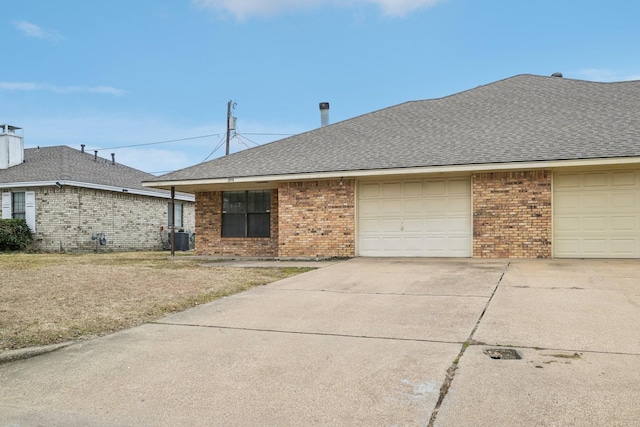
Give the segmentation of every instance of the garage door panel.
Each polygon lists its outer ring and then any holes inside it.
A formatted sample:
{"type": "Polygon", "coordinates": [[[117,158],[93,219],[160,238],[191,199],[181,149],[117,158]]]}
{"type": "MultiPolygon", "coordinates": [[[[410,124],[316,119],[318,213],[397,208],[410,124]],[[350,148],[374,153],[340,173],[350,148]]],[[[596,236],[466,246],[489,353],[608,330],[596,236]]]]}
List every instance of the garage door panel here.
{"type": "Polygon", "coordinates": [[[554,179],[554,189],[573,188],[579,188],[581,184],[581,176],[576,173],[571,174],[567,173],[562,175],[561,179],[554,179]]]}
{"type": "Polygon", "coordinates": [[[580,205],[580,196],[576,194],[563,194],[562,198],[558,198],[557,200],[554,200],[554,212],[569,212],[573,211],[575,207],[580,205]]]}
{"type": "Polygon", "coordinates": [[[362,237],[360,240],[361,251],[364,253],[368,253],[369,252],[378,250],[378,249],[381,245],[381,239],[376,237],[362,237]]]}
{"type": "Polygon", "coordinates": [[[364,235],[364,234],[373,233],[377,233],[382,230],[381,229],[380,220],[376,219],[361,219],[361,220],[360,224],[361,228],[360,232],[364,235]]]}
{"type": "Polygon", "coordinates": [[[447,218],[447,224],[446,229],[449,230],[450,234],[462,234],[467,236],[469,227],[468,218],[464,217],[459,218],[447,218]]]}
{"type": "Polygon", "coordinates": [[[556,225],[554,231],[558,232],[558,233],[562,232],[566,232],[579,231],[580,227],[580,222],[579,217],[575,216],[563,216],[557,215],[556,220],[556,225]]]}
{"type": "Polygon", "coordinates": [[[633,256],[637,249],[637,243],[634,239],[630,239],[611,239],[611,252],[618,257],[622,257],[633,256]]]}
{"type": "Polygon", "coordinates": [[[375,200],[377,199],[372,200],[366,199],[368,200],[361,200],[359,207],[359,213],[361,217],[373,215],[377,215],[381,210],[380,206],[381,206],[380,200],[375,200]]]}
{"type": "Polygon", "coordinates": [[[402,185],[399,183],[385,183],[381,185],[381,192],[382,196],[398,196],[402,194],[402,185]]]}
{"type": "Polygon", "coordinates": [[[400,252],[402,248],[402,239],[398,237],[385,237],[381,239],[383,252],[400,252]]]}
{"type": "Polygon", "coordinates": [[[635,232],[638,228],[638,218],[631,216],[613,216],[611,219],[611,230],[618,232],[635,232]]]}
{"type": "Polygon", "coordinates": [[[440,215],[445,214],[448,210],[448,206],[447,199],[443,198],[428,198],[425,203],[425,213],[433,215],[433,214],[440,215]]]}
{"type": "Polygon", "coordinates": [[[432,217],[426,222],[424,231],[427,233],[442,233],[443,230],[448,230],[447,225],[447,218],[443,217],[439,218],[432,217]]]}
{"type": "Polygon", "coordinates": [[[360,188],[366,187],[366,191],[358,192],[358,236],[359,241],[358,254],[364,256],[440,256],[444,257],[459,256],[471,256],[471,184],[469,178],[445,179],[395,182],[363,183],[360,188]]]}
{"type": "Polygon", "coordinates": [[[555,257],[583,257],[600,258],[611,257],[640,258],[640,170],[630,170],[604,171],[576,173],[554,173],[553,220],[553,249],[555,257]]]}
{"type": "Polygon", "coordinates": [[[453,251],[459,252],[463,252],[467,250],[466,248],[471,244],[470,238],[466,236],[453,237],[449,236],[447,240],[449,249],[453,251]]]}
{"type": "Polygon", "coordinates": [[[554,248],[557,254],[561,254],[566,257],[579,257],[580,253],[580,240],[577,238],[563,238],[561,239],[556,239],[554,242],[554,248]]]}
{"type": "Polygon", "coordinates": [[[405,218],[402,222],[402,231],[409,233],[414,232],[418,233],[422,233],[425,229],[424,224],[424,220],[421,218],[405,218]]]}
{"type": "Polygon", "coordinates": [[[422,250],[424,242],[422,237],[417,237],[413,238],[403,238],[403,250],[406,252],[420,253],[422,250]]]}
{"type": "Polygon", "coordinates": [[[634,187],[637,183],[636,173],[632,172],[614,172],[612,175],[612,185],[617,187],[622,186],[627,186],[634,187]]]}
{"type": "Polygon", "coordinates": [[[381,210],[383,214],[388,215],[396,215],[402,212],[402,199],[399,198],[395,199],[381,199],[381,210]]]}
{"type": "Polygon", "coordinates": [[[373,184],[368,183],[364,183],[360,186],[359,190],[360,196],[364,198],[373,197],[379,197],[380,195],[380,184],[377,183],[373,184]]]}
{"type": "Polygon", "coordinates": [[[402,212],[405,214],[421,214],[423,210],[423,199],[405,199],[403,202],[403,207],[402,212]]]}
{"type": "Polygon", "coordinates": [[[583,247],[582,249],[585,255],[588,255],[601,257],[605,257],[608,251],[607,248],[607,239],[603,238],[599,239],[595,239],[585,238],[582,242],[583,247]]]}
{"type": "Polygon", "coordinates": [[[381,222],[381,231],[384,233],[394,232],[398,232],[402,231],[402,220],[394,218],[390,219],[383,219],[381,222]]]}
{"type": "Polygon", "coordinates": [[[470,188],[468,180],[464,179],[465,180],[450,180],[448,184],[448,195],[465,195],[470,196],[470,188]]]}
{"type": "Polygon", "coordinates": [[[444,196],[446,193],[446,181],[429,181],[424,184],[425,192],[425,196],[444,196]]]}
{"type": "Polygon", "coordinates": [[[402,195],[405,197],[417,197],[421,198],[423,193],[423,189],[422,182],[409,182],[405,184],[404,182],[402,195]]]}
{"type": "Polygon", "coordinates": [[[600,172],[596,173],[584,173],[583,184],[585,188],[594,187],[602,187],[607,186],[608,175],[604,172],[600,172]]]}
{"type": "Polygon", "coordinates": [[[447,241],[446,237],[442,236],[437,236],[435,237],[428,237],[424,239],[424,249],[432,255],[436,254],[443,253],[448,249],[447,245],[447,241]]]}
{"type": "Polygon", "coordinates": [[[586,232],[595,232],[593,231],[602,232],[606,232],[608,228],[608,218],[605,216],[599,216],[597,217],[587,217],[583,218],[582,225],[582,230],[586,232]]]}
{"type": "Polygon", "coordinates": [[[593,194],[585,194],[582,198],[582,203],[578,207],[582,207],[589,210],[595,210],[593,209],[603,210],[607,209],[608,203],[608,194],[604,193],[597,193],[593,194]]]}
{"type": "Polygon", "coordinates": [[[466,215],[469,211],[469,195],[462,197],[449,197],[447,200],[447,212],[450,214],[462,214],[466,215]]]}
{"type": "Polygon", "coordinates": [[[611,207],[616,209],[625,208],[633,210],[638,207],[637,201],[637,197],[635,193],[625,191],[618,193],[611,195],[611,207]]]}

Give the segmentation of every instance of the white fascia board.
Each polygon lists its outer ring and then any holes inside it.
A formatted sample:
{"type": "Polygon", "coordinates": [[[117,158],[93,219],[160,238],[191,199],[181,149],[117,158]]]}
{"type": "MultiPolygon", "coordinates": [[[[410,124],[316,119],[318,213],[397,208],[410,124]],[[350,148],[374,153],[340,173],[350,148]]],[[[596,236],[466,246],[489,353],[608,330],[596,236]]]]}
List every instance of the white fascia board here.
{"type": "Polygon", "coordinates": [[[496,171],[542,169],[623,165],[640,165],[640,157],[625,157],[621,158],[608,158],[522,162],[477,164],[405,168],[322,172],[276,175],[220,178],[210,179],[142,182],[142,186],[160,188],[188,186],[196,186],[251,183],[293,181],[321,179],[344,178],[354,178],[375,176],[407,175],[441,173],[466,173],[496,171]]]}
{"type": "MultiPolygon", "coordinates": [[[[22,188],[41,187],[56,186],[58,182],[63,186],[70,186],[95,189],[114,192],[131,194],[168,199],[172,199],[170,193],[159,193],[154,191],[150,191],[135,189],[110,186],[105,185],[65,180],[59,181],[48,181],[26,182],[0,183],[0,188],[22,188]]],[[[195,201],[195,195],[176,194],[175,199],[177,200],[193,202],[195,201]]]]}

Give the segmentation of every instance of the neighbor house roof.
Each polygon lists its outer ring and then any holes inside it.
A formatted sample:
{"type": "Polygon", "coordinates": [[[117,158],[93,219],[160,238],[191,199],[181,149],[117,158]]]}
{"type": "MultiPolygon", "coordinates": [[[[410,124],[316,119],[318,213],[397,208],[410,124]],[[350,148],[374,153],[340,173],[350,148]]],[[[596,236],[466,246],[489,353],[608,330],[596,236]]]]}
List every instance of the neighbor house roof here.
{"type": "Polygon", "coordinates": [[[640,157],[640,81],[602,83],[529,75],[519,75],[443,98],[408,102],[217,159],[155,178],[146,185],[158,186],[162,183],[238,178],[353,171],[374,171],[461,165],[479,165],[564,160],[640,157]]]}
{"type": "MultiPolygon", "coordinates": [[[[171,196],[167,191],[147,188],[142,185],[142,181],[153,179],[155,176],[133,168],[65,146],[52,146],[24,149],[24,163],[0,171],[0,187],[21,187],[60,183],[62,185],[69,185],[102,189],[114,191],[122,191],[166,198],[171,196]]],[[[193,195],[181,194],[178,198],[193,200],[193,195]]]]}

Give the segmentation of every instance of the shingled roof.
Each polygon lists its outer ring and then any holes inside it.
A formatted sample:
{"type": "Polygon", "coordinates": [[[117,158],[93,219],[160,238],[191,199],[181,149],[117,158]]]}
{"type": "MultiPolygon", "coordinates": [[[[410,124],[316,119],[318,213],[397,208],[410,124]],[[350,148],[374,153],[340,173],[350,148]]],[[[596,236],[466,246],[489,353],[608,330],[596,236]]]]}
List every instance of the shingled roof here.
{"type": "MultiPolygon", "coordinates": [[[[143,187],[142,182],[155,178],[154,175],[99,157],[96,158],[93,154],[85,153],[67,146],[51,146],[38,148],[24,149],[24,163],[0,171],[0,186],[20,184],[35,184],[43,182],[68,184],[80,186],[100,186],[129,191],[135,191],[151,195],[156,194],[161,197],[168,197],[167,191],[143,187]]],[[[187,194],[188,199],[193,197],[187,194]]]]}
{"type": "Polygon", "coordinates": [[[640,156],[640,81],[602,83],[529,75],[520,75],[439,99],[408,102],[190,167],[155,178],[151,181],[162,182],[313,173],[397,169],[407,168],[584,159],[631,157],[640,156]]]}

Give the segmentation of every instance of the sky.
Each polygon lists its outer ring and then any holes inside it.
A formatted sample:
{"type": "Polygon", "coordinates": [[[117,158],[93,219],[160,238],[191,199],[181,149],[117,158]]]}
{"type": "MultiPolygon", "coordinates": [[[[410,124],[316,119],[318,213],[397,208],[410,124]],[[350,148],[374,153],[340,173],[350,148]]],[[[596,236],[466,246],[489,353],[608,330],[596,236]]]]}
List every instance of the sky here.
{"type": "Polygon", "coordinates": [[[229,145],[232,153],[320,127],[319,102],[330,102],[329,121],[334,123],[408,101],[438,98],[520,74],[550,75],[561,71],[565,78],[606,82],[640,79],[640,3],[636,0],[582,1],[552,0],[171,0],[2,0],[0,94],[0,123],[22,127],[26,147],[65,145],[78,149],[84,143],[87,151],[109,159],[114,152],[117,162],[158,175],[225,155],[227,106],[231,100],[237,122],[229,145]]]}

